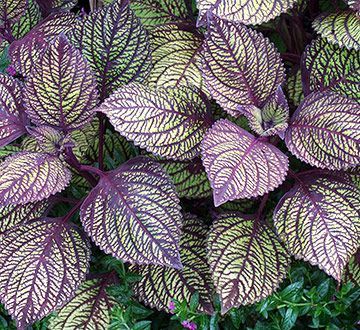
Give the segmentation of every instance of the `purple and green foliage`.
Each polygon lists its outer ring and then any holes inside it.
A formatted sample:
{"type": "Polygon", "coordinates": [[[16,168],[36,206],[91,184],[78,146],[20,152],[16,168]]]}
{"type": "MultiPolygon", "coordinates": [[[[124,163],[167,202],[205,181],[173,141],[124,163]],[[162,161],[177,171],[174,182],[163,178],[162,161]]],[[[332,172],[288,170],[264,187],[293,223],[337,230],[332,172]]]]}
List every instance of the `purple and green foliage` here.
{"type": "Polygon", "coordinates": [[[360,250],[360,25],[358,1],[331,1],[332,11],[328,1],[260,0],[50,0],[0,0],[0,300],[10,317],[3,317],[0,305],[0,327],[12,318],[18,329],[24,330],[39,320],[50,329],[150,329],[152,320],[156,320],[158,328],[217,329],[261,328],[355,328],[354,316],[339,321],[339,315],[359,298],[360,250]],[[311,271],[327,279],[317,288],[308,291],[289,268],[300,259],[322,270],[311,271]],[[254,305],[259,316],[246,318],[247,308],[243,305],[254,305]],[[328,318],[336,313],[335,327],[328,318]],[[318,299],[329,299],[321,308],[318,299]],[[267,311],[279,310],[268,319],[267,311]],[[163,312],[176,315],[166,319],[163,312]]]}

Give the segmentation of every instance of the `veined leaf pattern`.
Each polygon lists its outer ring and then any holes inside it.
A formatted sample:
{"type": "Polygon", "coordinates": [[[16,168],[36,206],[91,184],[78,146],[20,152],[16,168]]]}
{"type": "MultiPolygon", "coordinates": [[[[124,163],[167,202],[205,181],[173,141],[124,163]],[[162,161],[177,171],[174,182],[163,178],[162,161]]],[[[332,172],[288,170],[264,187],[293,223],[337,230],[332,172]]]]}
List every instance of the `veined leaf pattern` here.
{"type": "Polygon", "coordinates": [[[304,90],[307,94],[312,91],[332,91],[354,99],[360,102],[360,88],[359,84],[360,76],[360,52],[353,50],[349,50],[329,43],[324,39],[317,38],[306,49],[303,56],[302,65],[302,77],[304,90]]]}
{"type": "Polygon", "coordinates": [[[248,132],[227,120],[218,120],[207,133],[202,144],[202,160],[210,182],[213,191],[214,205],[218,206],[228,201],[237,199],[254,197],[262,195],[276,188],[284,181],[288,168],[288,159],[281,151],[269,143],[263,142],[261,138],[256,138],[248,132]]]}
{"type": "Polygon", "coordinates": [[[164,25],[169,23],[187,20],[189,17],[189,9],[186,3],[186,0],[179,0],[175,1],[171,0],[132,0],[130,6],[136,15],[136,16],[140,18],[145,27],[152,28],[160,25],[164,25]]]}
{"type": "Polygon", "coordinates": [[[16,320],[18,329],[24,330],[30,325],[66,303],[73,295],[85,277],[89,266],[90,252],[89,244],[74,225],[62,222],[62,218],[51,219],[47,218],[38,220],[19,226],[8,232],[0,239],[0,265],[1,269],[0,280],[0,295],[1,301],[12,317],[16,320]]]}
{"type": "Polygon", "coordinates": [[[4,162],[0,164],[0,199],[2,205],[17,204],[25,204],[31,202],[39,201],[48,197],[64,189],[68,184],[71,178],[71,172],[57,157],[46,154],[31,152],[21,152],[6,158],[4,162]]]}
{"type": "Polygon", "coordinates": [[[213,314],[212,300],[213,290],[211,277],[208,264],[206,258],[206,238],[208,230],[204,224],[193,215],[187,214],[184,217],[183,233],[180,243],[180,254],[183,265],[182,269],[167,268],[165,267],[152,265],[140,266],[136,265],[131,267],[134,272],[139,273],[142,277],[141,281],[134,285],[135,295],[143,302],[153,308],[169,312],[169,305],[172,300],[184,301],[189,302],[192,296],[195,292],[199,292],[199,310],[209,314],[213,314]]]}
{"type": "Polygon", "coordinates": [[[275,93],[277,89],[284,81],[284,67],[281,61],[280,56],[271,42],[261,34],[240,24],[228,22],[215,18],[211,21],[204,45],[203,75],[206,85],[214,99],[230,114],[237,117],[242,112],[238,108],[249,106],[255,106],[261,109],[268,99],[275,93]]]}
{"type": "Polygon", "coordinates": [[[6,145],[10,143],[22,135],[26,132],[25,128],[26,120],[24,116],[23,97],[23,93],[21,85],[17,81],[11,77],[1,74],[0,75],[0,147],[6,145]]]}
{"type": "Polygon", "coordinates": [[[358,165],[360,161],[360,104],[355,101],[337,94],[331,93],[321,93],[319,92],[308,95],[297,109],[292,118],[288,129],[285,136],[285,141],[290,152],[300,159],[316,167],[332,169],[346,169],[358,165]]]}
{"type": "Polygon", "coordinates": [[[79,51],[69,44],[67,40],[64,36],[59,36],[48,48],[39,62],[35,64],[31,72],[31,75],[26,82],[26,110],[32,121],[39,125],[47,125],[60,128],[64,130],[69,130],[76,129],[83,126],[90,121],[93,115],[92,109],[96,106],[98,97],[95,80],[89,66],[79,51]]]}
{"type": "Polygon", "coordinates": [[[240,213],[233,212],[223,214],[214,222],[210,230],[208,241],[208,258],[213,277],[216,290],[220,296],[223,315],[231,308],[254,303],[272,294],[277,288],[286,275],[287,268],[290,262],[290,258],[285,250],[281,245],[273,231],[265,224],[259,221],[258,217],[254,215],[243,215],[240,213]]]}
{"type": "Polygon", "coordinates": [[[116,303],[112,297],[107,294],[106,289],[110,283],[112,285],[111,276],[105,274],[105,277],[101,279],[86,280],[76,292],[74,297],[65,305],[61,308],[51,320],[49,324],[49,330],[75,330],[79,329],[86,330],[108,330],[110,323],[110,313],[112,308],[116,303]]]}
{"type": "Polygon", "coordinates": [[[160,165],[146,157],[137,157],[123,164],[117,169],[107,173],[100,180],[99,184],[93,189],[85,200],[81,208],[81,220],[86,231],[98,246],[104,251],[111,254],[115,257],[131,263],[165,265],[181,269],[181,264],[178,250],[182,220],[178,198],[170,179],[160,165]]]}
{"type": "Polygon", "coordinates": [[[197,91],[186,87],[181,87],[174,89],[155,89],[137,83],[133,83],[118,90],[103,103],[97,110],[106,114],[109,118],[111,123],[119,133],[139,146],[156,155],[177,160],[189,160],[199,155],[200,151],[200,143],[207,129],[211,123],[211,115],[207,103],[197,91]]]}
{"type": "Polygon", "coordinates": [[[148,38],[146,31],[138,19],[127,5],[127,1],[117,0],[114,3],[88,15],[83,20],[78,22],[75,28],[69,35],[70,39],[76,47],[80,48],[84,57],[88,60],[91,67],[97,78],[99,89],[102,100],[119,87],[132,82],[141,82],[146,78],[150,65],[150,48],[148,38]]]}
{"type": "Polygon", "coordinates": [[[17,225],[22,224],[29,222],[34,219],[41,217],[49,205],[49,202],[46,200],[38,202],[25,204],[26,205],[14,205],[0,206],[0,235],[4,233],[17,225]]]}
{"type": "Polygon", "coordinates": [[[165,87],[194,86],[201,91],[207,93],[201,73],[201,63],[202,37],[198,34],[189,31],[183,30],[175,24],[171,24],[157,28],[150,33],[150,40],[152,48],[152,59],[153,65],[148,78],[149,83],[157,87],[165,87]]]}
{"type": "Polygon", "coordinates": [[[9,54],[12,64],[18,73],[25,77],[30,76],[30,71],[40,59],[46,50],[49,43],[55,39],[60,33],[66,33],[73,28],[75,21],[75,15],[72,13],[68,13],[59,13],[51,15],[37,25],[23,38],[12,43],[9,49],[9,54]]]}
{"type": "Polygon", "coordinates": [[[28,4],[28,0],[1,0],[0,5],[0,24],[7,23],[7,24],[15,22],[19,20],[20,18],[24,13],[26,9],[28,4]]]}
{"type": "MultiPolygon", "coordinates": [[[[302,83],[302,79],[301,72],[299,69],[295,74],[291,75],[288,76],[286,83],[286,88],[287,94],[289,98],[293,105],[297,106],[300,104],[304,97],[302,83]]],[[[323,78],[323,76],[320,77],[323,78]]]]}
{"type": "Polygon", "coordinates": [[[250,25],[260,24],[268,21],[278,16],[292,7],[296,2],[296,0],[218,0],[198,0],[197,3],[199,11],[199,20],[198,24],[202,25],[205,20],[207,15],[211,13],[221,18],[229,21],[238,22],[245,24],[252,24],[250,25]]]}
{"type": "Polygon", "coordinates": [[[72,9],[76,4],[78,0],[37,0],[41,8],[44,17],[48,16],[49,14],[58,12],[72,9]]]}
{"type": "Polygon", "coordinates": [[[349,11],[331,13],[329,14],[323,14],[316,18],[313,23],[313,27],[322,37],[327,39],[331,43],[337,44],[341,47],[345,47],[351,49],[360,50],[360,18],[358,14],[351,10],[347,10],[349,11]]]}
{"type": "Polygon", "coordinates": [[[347,265],[343,277],[343,281],[346,282],[350,281],[355,284],[355,285],[360,286],[360,249],[358,249],[358,250],[350,259],[350,260],[347,265]]]}
{"type": "Polygon", "coordinates": [[[351,256],[355,253],[359,246],[360,220],[360,207],[359,190],[349,181],[336,175],[332,176],[323,176],[319,175],[315,177],[307,177],[302,179],[281,199],[274,212],[274,223],[279,235],[286,245],[287,249],[297,258],[307,260],[313,265],[316,265],[340,282],[345,267],[351,256]]]}

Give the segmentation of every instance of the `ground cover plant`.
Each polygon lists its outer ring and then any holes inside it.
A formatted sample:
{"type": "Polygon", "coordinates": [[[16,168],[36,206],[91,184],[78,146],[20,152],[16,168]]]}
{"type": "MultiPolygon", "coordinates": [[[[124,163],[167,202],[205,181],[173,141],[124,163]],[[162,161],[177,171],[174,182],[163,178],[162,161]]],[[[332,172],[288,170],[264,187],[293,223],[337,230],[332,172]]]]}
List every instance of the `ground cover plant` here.
{"type": "Polygon", "coordinates": [[[360,204],[360,1],[230,0],[111,0],[98,1],[50,0],[0,0],[0,205],[0,328],[9,329],[284,329],[299,328],[355,329],[359,322],[360,270],[359,266],[360,204]]]}

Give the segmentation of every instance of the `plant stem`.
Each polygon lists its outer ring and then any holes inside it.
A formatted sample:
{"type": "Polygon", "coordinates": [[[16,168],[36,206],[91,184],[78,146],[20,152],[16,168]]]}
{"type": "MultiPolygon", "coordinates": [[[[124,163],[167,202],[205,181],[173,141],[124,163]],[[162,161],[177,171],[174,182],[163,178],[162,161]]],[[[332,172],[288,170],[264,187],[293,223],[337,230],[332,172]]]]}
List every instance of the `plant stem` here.
{"type": "Polygon", "coordinates": [[[66,215],[66,216],[63,217],[63,223],[65,223],[69,221],[74,214],[78,211],[82,204],[84,200],[82,199],[78,201],[75,205],[66,215]]]}

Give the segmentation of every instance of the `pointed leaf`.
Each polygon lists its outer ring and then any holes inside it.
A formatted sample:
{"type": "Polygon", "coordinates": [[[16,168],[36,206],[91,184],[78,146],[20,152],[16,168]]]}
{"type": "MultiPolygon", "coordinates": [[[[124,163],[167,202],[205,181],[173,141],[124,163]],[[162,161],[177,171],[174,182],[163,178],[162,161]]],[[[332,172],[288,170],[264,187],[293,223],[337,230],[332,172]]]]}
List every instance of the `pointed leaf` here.
{"type": "Polygon", "coordinates": [[[89,244],[74,226],[63,222],[61,218],[53,219],[45,218],[15,228],[4,235],[0,241],[0,266],[1,270],[0,279],[0,295],[1,301],[12,317],[16,320],[18,329],[23,329],[65,304],[73,295],[85,277],[89,266],[90,252],[89,244]]]}
{"type": "Polygon", "coordinates": [[[208,258],[213,277],[216,290],[220,296],[223,314],[231,308],[254,303],[272,294],[277,288],[286,275],[287,268],[290,262],[290,258],[271,229],[265,224],[260,222],[256,216],[246,216],[239,213],[227,213],[222,215],[214,222],[209,234],[208,243],[208,258]]]}
{"type": "Polygon", "coordinates": [[[274,223],[278,233],[290,252],[297,258],[307,260],[313,265],[316,265],[340,282],[345,267],[350,258],[356,251],[359,244],[360,222],[360,208],[359,191],[350,181],[335,175],[331,176],[317,176],[300,179],[293,188],[281,199],[274,212],[274,223]]]}
{"type": "Polygon", "coordinates": [[[64,36],[59,36],[48,48],[38,63],[36,63],[31,72],[31,75],[26,82],[26,106],[27,112],[33,122],[39,125],[47,125],[68,130],[80,128],[90,121],[93,115],[92,109],[96,106],[97,102],[98,94],[94,77],[89,66],[79,51],[69,44],[67,40],[64,36]]]}
{"type": "Polygon", "coordinates": [[[284,181],[288,168],[288,159],[282,152],[272,145],[263,141],[259,138],[256,138],[248,132],[227,120],[218,120],[207,133],[202,144],[202,160],[213,190],[214,200],[215,206],[219,206],[227,201],[243,198],[248,198],[262,195],[276,188],[284,181]]]}
{"type": "Polygon", "coordinates": [[[165,87],[194,86],[201,91],[207,93],[200,69],[201,52],[203,39],[200,35],[189,31],[183,30],[176,25],[172,24],[157,28],[150,34],[150,38],[152,49],[152,59],[153,65],[148,78],[149,83],[157,87],[165,87]]]}
{"type": "Polygon", "coordinates": [[[341,48],[337,45],[333,45],[322,39],[316,39],[307,47],[303,56],[302,65],[302,78],[304,86],[304,92],[307,94],[313,91],[331,91],[354,99],[360,102],[360,92],[358,84],[360,77],[360,52],[353,50],[349,50],[345,48],[341,48]]]}
{"type": "Polygon", "coordinates": [[[141,84],[133,83],[118,90],[103,103],[97,110],[106,114],[110,120],[111,123],[119,133],[142,148],[157,155],[178,160],[187,160],[199,155],[201,141],[205,133],[211,122],[211,116],[208,110],[208,105],[196,91],[185,87],[173,89],[154,89],[141,84]]]}
{"type": "Polygon", "coordinates": [[[333,93],[312,93],[304,99],[292,117],[290,124],[285,136],[285,141],[290,152],[300,159],[316,167],[332,169],[345,169],[358,165],[360,161],[360,104],[355,101],[333,93]]]}
{"type": "Polygon", "coordinates": [[[102,279],[89,280],[83,283],[76,292],[74,297],[65,305],[63,306],[51,320],[49,324],[49,330],[75,330],[77,329],[88,330],[94,329],[99,330],[105,330],[109,328],[110,324],[110,312],[115,303],[114,299],[107,294],[106,289],[111,282],[108,275],[102,279]]]}
{"type": "Polygon", "coordinates": [[[21,152],[7,158],[4,162],[0,164],[0,195],[1,205],[18,204],[25,204],[30,202],[39,201],[48,197],[64,189],[68,184],[71,178],[71,172],[57,157],[46,154],[31,152],[21,152]]]}
{"type": "Polygon", "coordinates": [[[27,7],[28,1],[26,0],[1,0],[0,5],[0,24],[1,26],[4,22],[8,24],[11,23],[18,21],[20,18],[24,13],[27,7]]]}
{"type": "Polygon", "coordinates": [[[206,236],[208,231],[205,225],[193,215],[186,214],[184,218],[183,234],[180,243],[180,254],[183,265],[183,269],[179,270],[177,269],[151,265],[143,266],[132,266],[131,269],[142,276],[141,281],[136,283],[134,287],[135,294],[139,300],[153,308],[169,312],[169,305],[171,301],[176,300],[189,303],[192,295],[197,291],[199,294],[199,310],[209,314],[213,313],[212,300],[213,291],[211,277],[208,265],[206,259],[206,236]]]}
{"type": "Polygon", "coordinates": [[[96,244],[104,251],[111,254],[115,257],[131,263],[166,265],[177,268],[181,267],[178,250],[178,245],[180,238],[181,216],[175,189],[171,183],[169,178],[161,167],[153,161],[144,157],[139,157],[132,159],[113,171],[106,173],[85,200],[81,208],[81,220],[86,231],[96,244]]]}
{"type": "Polygon", "coordinates": [[[150,63],[150,50],[147,33],[144,28],[131,10],[127,7],[127,1],[117,0],[111,5],[87,15],[83,20],[78,22],[75,29],[68,35],[73,44],[81,50],[84,57],[88,60],[91,67],[97,78],[100,93],[102,100],[119,87],[132,82],[137,81],[142,82],[147,75],[150,63]]]}
{"type": "Polygon", "coordinates": [[[278,16],[292,7],[296,2],[296,0],[199,0],[197,1],[199,12],[199,24],[201,24],[208,13],[212,13],[220,18],[230,21],[254,25],[266,22],[278,16]]]}
{"type": "Polygon", "coordinates": [[[148,28],[152,28],[160,25],[164,25],[172,22],[183,21],[189,18],[189,9],[186,3],[186,0],[175,0],[177,1],[169,0],[131,0],[131,9],[135,12],[136,16],[140,18],[142,23],[148,28]]]}
{"type": "Polygon", "coordinates": [[[319,33],[322,37],[327,39],[331,43],[350,49],[360,50],[360,18],[357,13],[351,10],[347,10],[349,11],[331,13],[329,14],[323,14],[316,18],[313,22],[313,27],[317,33],[319,33]]]}
{"type": "Polygon", "coordinates": [[[234,116],[241,114],[236,108],[252,105],[261,109],[268,99],[275,93],[277,89],[283,82],[285,78],[284,73],[284,67],[281,61],[280,56],[271,42],[261,34],[240,24],[233,23],[214,18],[211,22],[204,46],[203,76],[205,80],[207,87],[215,100],[230,114],[234,116]]]}
{"type": "Polygon", "coordinates": [[[0,206],[0,235],[4,233],[17,225],[27,223],[34,219],[41,217],[49,205],[48,201],[44,200],[39,202],[24,204],[26,205],[16,205],[0,206]]]}

